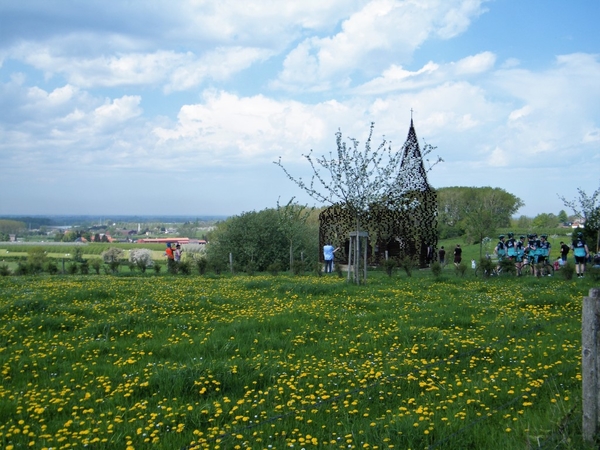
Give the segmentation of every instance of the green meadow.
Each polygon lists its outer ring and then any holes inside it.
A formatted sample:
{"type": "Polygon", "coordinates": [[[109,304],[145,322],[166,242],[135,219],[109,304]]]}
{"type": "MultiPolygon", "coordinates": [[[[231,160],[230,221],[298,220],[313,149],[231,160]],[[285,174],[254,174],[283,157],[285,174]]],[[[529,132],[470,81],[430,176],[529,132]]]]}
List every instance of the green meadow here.
{"type": "Polygon", "coordinates": [[[581,304],[594,282],[589,279],[566,281],[558,277],[537,279],[457,277],[449,266],[438,280],[428,271],[415,271],[411,278],[398,271],[391,278],[379,271],[370,272],[367,284],[356,287],[338,276],[244,275],[231,276],[107,275],[0,277],[0,324],[0,444],[1,448],[182,449],[305,449],[312,448],[359,449],[462,449],[586,448],[581,439],[581,304]]]}

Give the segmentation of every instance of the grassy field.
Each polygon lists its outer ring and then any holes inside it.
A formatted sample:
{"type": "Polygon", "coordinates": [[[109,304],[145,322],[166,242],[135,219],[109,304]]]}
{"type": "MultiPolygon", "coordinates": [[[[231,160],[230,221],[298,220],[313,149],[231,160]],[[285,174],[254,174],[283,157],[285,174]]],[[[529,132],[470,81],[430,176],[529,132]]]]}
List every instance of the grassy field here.
{"type": "Polygon", "coordinates": [[[585,448],[581,440],[580,318],[582,298],[593,284],[592,280],[529,279],[456,277],[450,269],[436,281],[428,271],[418,271],[410,278],[398,273],[391,278],[373,271],[366,286],[349,285],[336,276],[222,276],[50,276],[0,278],[0,364],[2,372],[0,391],[0,445],[4,448],[182,449],[205,448],[236,449],[332,448],[461,449],[585,448]]]}

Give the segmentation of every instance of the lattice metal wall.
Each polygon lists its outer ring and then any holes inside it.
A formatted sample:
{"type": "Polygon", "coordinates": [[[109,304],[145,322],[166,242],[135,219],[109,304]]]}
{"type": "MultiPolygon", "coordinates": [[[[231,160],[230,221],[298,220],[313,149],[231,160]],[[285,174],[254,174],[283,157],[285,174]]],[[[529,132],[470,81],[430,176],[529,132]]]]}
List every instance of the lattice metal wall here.
{"type": "MultiPolygon", "coordinates": [[[[411,257],[420,267],[424,267],[436,258],[437,238],[437,194],[428,183],[421,152],[412,119],[407,139],[402,149],[403,156],[399,177],[403,180],[398,182],[410,186],[410,190],[402,201],[403,205],[373,205],[360,227],[369,233],[368,259],[370,264],[378,265],[384,258],[387,250],[388,257],[400,260],[407,256],[411,257]],[[416,200],[418,205],[408,209],[402,208],[416,200]]],[[[356,230],[355,218],[348,209],[341,205],[333,205],[320,213],[320,234],[319,238],[321,247],[329,242],[342,248],[336,255],[336,262],[343,264],[348,264],[349,233],[356,230]]]]}

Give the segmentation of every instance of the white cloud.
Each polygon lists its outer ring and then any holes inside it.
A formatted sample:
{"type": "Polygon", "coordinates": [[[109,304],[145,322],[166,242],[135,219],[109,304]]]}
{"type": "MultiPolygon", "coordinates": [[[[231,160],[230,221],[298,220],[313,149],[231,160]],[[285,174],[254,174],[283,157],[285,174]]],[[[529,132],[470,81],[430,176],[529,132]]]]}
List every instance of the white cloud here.
{"type": "Polygon", "coordinates": [[[295,89],[299,86],[304,86],[308,89],[327,88],[332,79],[343,80],[343,84],[347,84],[348,77],[357,70],[366,73],[371,73],[386,66],[408,60],[414,51],[427,39],[435,34],[447,39],[463,31],[473,17],[482,13],[480,0],[427,1],[372,0],[343,22],[341,31],[330,37],[317,38],[313,37],[306,39],[287,55],[283,68],[273,86],[278,88],[295,89]]]}
{"type": "Polygon", "coordinates": [[[492,52],[486,51],[473,56],[466,57],[458,61],[455,65],[455,75],[462,75],[479,74],[488,71],[493,68],[496,60],[496,56],[492,52]]]}

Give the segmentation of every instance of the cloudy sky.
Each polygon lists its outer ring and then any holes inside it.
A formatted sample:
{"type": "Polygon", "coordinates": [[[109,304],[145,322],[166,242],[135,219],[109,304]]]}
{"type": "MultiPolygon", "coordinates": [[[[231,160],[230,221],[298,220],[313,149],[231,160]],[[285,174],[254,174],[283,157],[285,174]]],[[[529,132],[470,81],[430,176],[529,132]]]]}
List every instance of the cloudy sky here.
{"type": "Polygon", "coordinates": [[[445,159],[429,173],[432,186],[498,186],[520,197],[526,204],[517,214],[558,213],[564,207],[557,195],[575,199],[577,187],[591,193],[600,186],[600,4],[599,0],[177,0],[122,1],[29,0],[0,2],[0,214],[145,214],[228,215],[275,206],[294,198],[303,203],[313,204],[274,163],[279,157],[293,175],[307,178],[312,172],[302,156],[312,149],[317,156],[335,150],[335,132],[364,141],[374,121],[376,143],[385,138],[399,149],[407,135],[412,113],[419,141],[436,146],[435,154],[445,159]]]}

